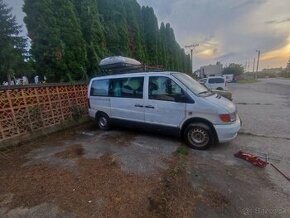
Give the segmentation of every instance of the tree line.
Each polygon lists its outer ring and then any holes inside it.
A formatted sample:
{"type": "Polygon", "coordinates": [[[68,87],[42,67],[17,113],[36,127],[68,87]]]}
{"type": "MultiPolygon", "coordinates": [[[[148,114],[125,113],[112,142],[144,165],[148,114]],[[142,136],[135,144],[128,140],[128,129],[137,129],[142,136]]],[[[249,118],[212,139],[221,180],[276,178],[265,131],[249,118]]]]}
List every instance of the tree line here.
{"type": "Polygon", "coordinates": [[[164,69],[190,72],[191,64],[190,59],[176,41],[174,32],[170,25],[162,23],[159,27],[157,18],[152,8],[148,7],[142,7],[134,0],[30,0],[26,0],[23,9],[26,14],[25,21],[31,41],[31,53],[32,57],[35,62],[35,69],[40,74],[44,74],[50,81],[59,82],[86,80],[99,72],[98,64],[101,59],[108,56],[119,55],[135,58],[147,65],[162,65],[164,69]]]}
{"type": "Polygon", "coordinates": [[[120,55],[134,58],[149,66],[160,66],[167,70],[187,72],[191,72],[191,65],[190,56],[186,55],[184,51],[176,41],[174,31],[170,25],[162,23],[159,27],[158,21],[153,9],[149,7],[142,7],[134,0],[25,0],[23,10],[26,15],[24,21],[27,27],[31,46],[30,51],[26,51],[27,45],[27,38],[20,36],[21,29],[11,11],[4,2],[0,0],[0,80],[4,81],[13,75],[19,75],[34,71],[38,76],[45,76],[49,82],[60,82],[83,81],[98,74],[99,70],[98,64],[101,59],[110,56],[120,55]]]}

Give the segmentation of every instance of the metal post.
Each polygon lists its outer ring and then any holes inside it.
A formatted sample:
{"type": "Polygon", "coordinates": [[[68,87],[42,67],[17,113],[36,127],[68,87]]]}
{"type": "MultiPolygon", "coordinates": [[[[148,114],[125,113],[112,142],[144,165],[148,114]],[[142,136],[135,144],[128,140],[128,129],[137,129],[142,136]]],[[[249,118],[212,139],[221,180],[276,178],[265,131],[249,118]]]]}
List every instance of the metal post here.
{"type": "Polygon", "coordinates": [[[253,64],[253,74],[255,79],[256,79],[255,70],[255,65],[256,59],[254,57],[253,64]]]}
{"type": "Polygon", "coordinates": [[[259,50],[257,50],[258,54],[257,65],[256,73],[260,72],[259,71],[259,67],[260,57],[261,51],[259,50]]]}
{"type": "Polygon", "coordinates": [[[192,75],[194,73],[193,70],[193,49],[191,49],[191,65],[192,75]]]}

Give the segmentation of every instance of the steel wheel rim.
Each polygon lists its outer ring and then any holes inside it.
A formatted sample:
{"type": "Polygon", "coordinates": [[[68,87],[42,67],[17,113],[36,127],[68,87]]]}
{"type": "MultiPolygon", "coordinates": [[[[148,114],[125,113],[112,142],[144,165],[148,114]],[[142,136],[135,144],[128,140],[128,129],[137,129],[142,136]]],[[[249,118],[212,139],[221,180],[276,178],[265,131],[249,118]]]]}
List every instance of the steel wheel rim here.
{"type": "Polygon", "coordinates": [[[193,128],[189,131],[188,136],[188,137],[191,143],[198,147],[202,147],[208,144],[209,140],[209,135],[207,131],[205,129],[201,128],[193,128]]]}
{"type": "Polygon", "coordinates": [[[99,121],[99,125],[104,128],[106,127],[108,122],[106,118],[104,117],[100,117],[99,121]]]}

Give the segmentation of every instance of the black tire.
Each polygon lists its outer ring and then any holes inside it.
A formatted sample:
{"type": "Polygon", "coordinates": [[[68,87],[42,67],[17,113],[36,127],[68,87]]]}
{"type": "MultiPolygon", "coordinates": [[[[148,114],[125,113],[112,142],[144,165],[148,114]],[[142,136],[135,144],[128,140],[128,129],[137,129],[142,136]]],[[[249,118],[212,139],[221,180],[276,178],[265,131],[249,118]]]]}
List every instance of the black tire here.
{"type": "Polygon", "coordinates": [[[109,116],[103,113],[101,113],[97,115],[96,118],[97,123],[98,127],[102,130],[107,131],[110,129],[110,118],[108,117],[109,116]]]}
{"type": "Polygon", "coordinates": [[[192,123],[187,126],[184,132],[184,138],[188,145],[190,147],[197,150],[207,150],[214,142],[214,135],[211,129],[207,124],[201,123],[192,123]]]}
{"type": "Polygon", "coordinates": [[[224,90],[224,89],[220,87],[218,88],[216,89],[222,91],[224,90]]]}

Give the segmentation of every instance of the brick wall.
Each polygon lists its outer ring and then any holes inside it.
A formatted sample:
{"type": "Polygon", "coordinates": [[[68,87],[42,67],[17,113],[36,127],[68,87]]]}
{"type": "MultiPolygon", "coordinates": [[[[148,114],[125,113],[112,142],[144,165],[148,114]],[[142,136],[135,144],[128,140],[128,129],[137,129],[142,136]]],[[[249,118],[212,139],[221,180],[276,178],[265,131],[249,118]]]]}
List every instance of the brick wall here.
{"type": "Polygon", "coordinates": [[[29,86],[25,87],[0,87],[0,142],[24,135],[27,135],[39,130],[57,125],[69,120],[76,119],[83,115],[87,115],[87,84],[81,84],[69,85],[67,84],[58,84],[54,85],[29,86]]]}

